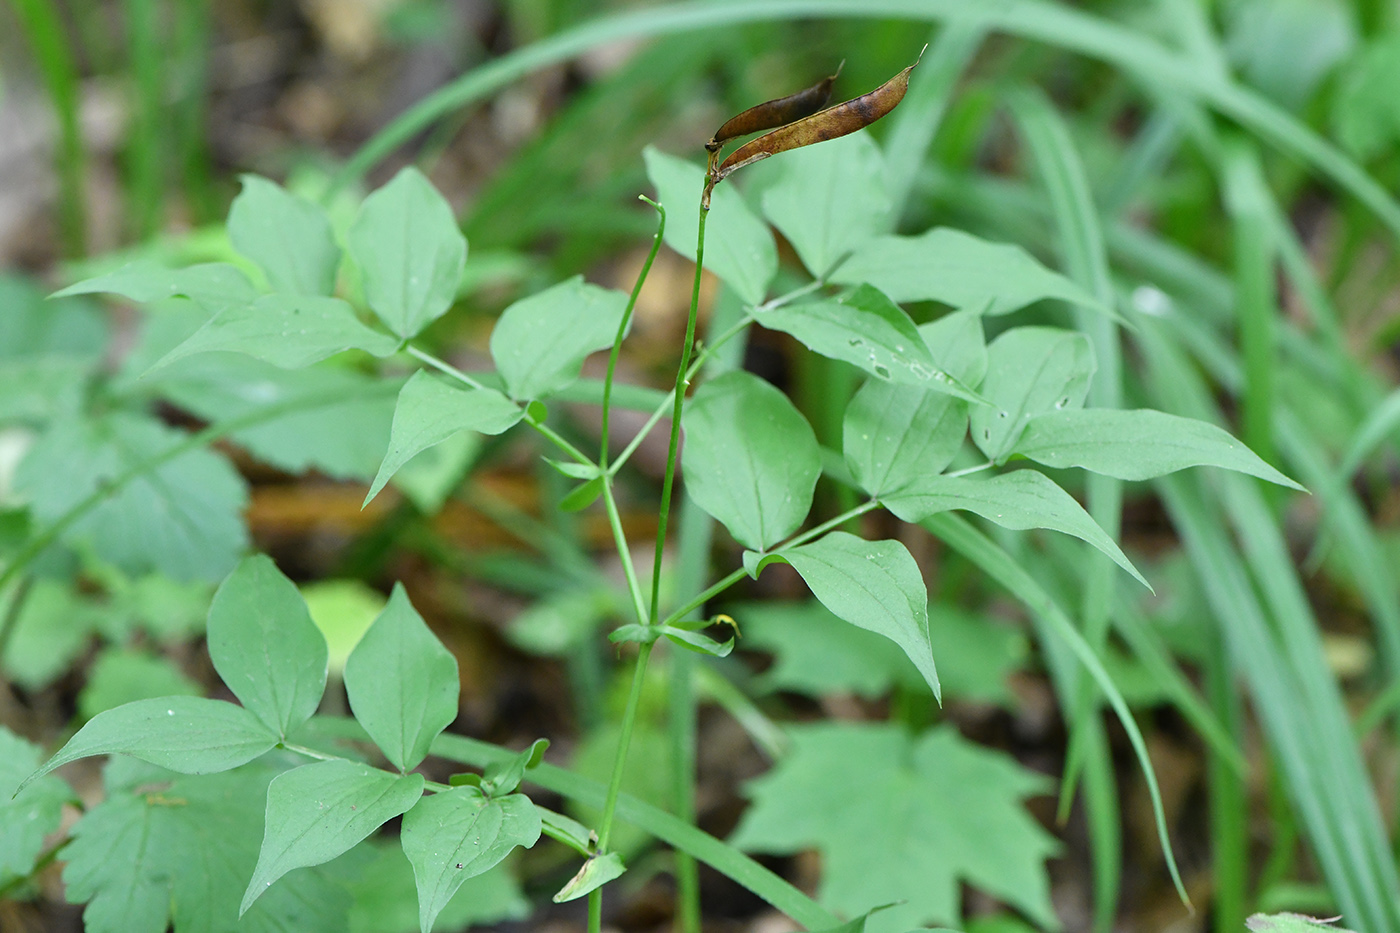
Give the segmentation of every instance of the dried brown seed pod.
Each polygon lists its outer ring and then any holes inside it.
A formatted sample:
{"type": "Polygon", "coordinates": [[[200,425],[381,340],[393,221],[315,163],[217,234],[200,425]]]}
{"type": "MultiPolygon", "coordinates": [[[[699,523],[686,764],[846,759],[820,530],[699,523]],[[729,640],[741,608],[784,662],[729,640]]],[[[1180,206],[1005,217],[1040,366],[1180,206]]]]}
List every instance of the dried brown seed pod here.
{"type": "Polygon", "coordinates": [[[782,126],[813,114],[825,107],[830,98],[832,86],[844,66],[844,60],[834,73],[816,84],[786,97],[770,100],[749,108],[724,123],[705,146],[712,154],[717,152],[726,141],[742,136],[782,126]]]}
{"type": "Polygon", "coordinates": [[[714,185],[738,169],[782,152],[847,135],[870,125],[890,112],[905,97],[911,72],[920,63],[917,61],[871,92],[787,123],[737,149],[716,168],[718,145],[710,149],[710,164],[706,189],[702,198],[702,206],[708,210],[710,194],[714,185]]]}

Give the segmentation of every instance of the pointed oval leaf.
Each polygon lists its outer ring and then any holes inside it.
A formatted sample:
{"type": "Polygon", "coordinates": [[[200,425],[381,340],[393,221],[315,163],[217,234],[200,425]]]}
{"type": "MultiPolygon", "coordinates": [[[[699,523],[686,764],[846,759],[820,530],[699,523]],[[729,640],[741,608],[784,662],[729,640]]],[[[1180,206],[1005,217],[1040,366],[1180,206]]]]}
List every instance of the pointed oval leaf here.
{"type": "Polygon", "coordinates": [[[98,755],[126,754],[181,773],[198,774],[225,771],[251,761],[273,748],[279,738],[249,710],[228,702],[196,697],[176,696],[137,701],[101,713],[88,722],[63,747],[17,789],[69,762],[98,755]]]}
{"type": "Polygon", "coordinates": [[[523,400],[547,396],[574,381],[578,376],[584,360],[590,353],[612,346],[628,301],[626,294],[586,283],[580,275],[514,303],[503,312],[490,337],[490,352],[512,398],[523,400]]]}
{"type": "Polygon", "coordinates": [[[881,502],[900,519],[911,523],[920,522],[939,512],[961,509],[974,512],[1004,527],[1016,530],[1046,528],[1074,536],[1094,546],[1147,587],[1147,582],[1113,540],[1073,497],[1047,477],[1033,470],[1024,469],[990,478],[933,476],[915,478],[893,493],[881,497],[881,502]]]}
{"type": "Polygon", "coordinates": [[[968,418],[966,403],[947,395],[912,386],[869,380],[856,394],[848,405],[843,420],[843,455],[853,477],[861,488],[874,497],[920,477],[939,474],[951,463],[966,437],[968,418]]]}
{"type": "Polygon", "coordinates": [[[401,840],[404,852],[412,864],[418,893],[421,933],[430,932],[433,922],[464,881],[498,865],[516,846],[532,847],[541,835],[542,824],[540,814],[528,797],[517,793],[496,799],[487,798],[475,787],[462,787],[429,796],[409,810],[403,821],[401,840]]]}
{"type": "Polygon", "coordinates": [[[399,340],[370,328],[359,320],[349,304],[337,298],[292,294],[264,295],[252,304],[234,305],[217,314],[192,335],[160,359],[151,369],[158,369],[186,356],[211,351],[226,351],[244,354],[286,369],[299,369],[348,349],[359,349],[379,357],[389,356],[398,349],[399,340]]]}
{"type": "Polygon", "coordinates": [[[421,799],[425,781],[421,774],[396,775],[356,762],[339,759],[312,763],[278,775],[268,787],[263,841],[256,866],[241,902],[240,916],[278,879],[293,869],[323,864],[349,850],[388,820],[409,810],[421,799]]]}
{"type": "Polygon", "coordinates": [[[831,281],[842,284],[870,283],[897,302],[934,300],[959,308],[985,309],[988,314],[1005,314],[1042,299],[1057,298],[1112,315],[1112,311],[1071,280],[1046,268],[1019,246],[989,242],[953,228],[935,228],[916,236],[886,235],[866,241],[831,275],[831,281]]]}
{"type": "Polygon", "coordinates": [[[886,189],[885,165],[879,148],[867,133],[861,132],[825,145],[800,149],[771,164],[776,177],[762,188],[761,203],[764,215],[783,233],[813,277],[822,278],[853,250],[885,229],[892,204],[886,189]]]}
{"type": "Polygon", "coordinates": [[[240,268],[226,263],[198,264],[184,268],[172,269],[151,260],[136,260],[110,273],[81,281],[54,294],[55,298],[84,294],[103,293],[117,294],[141,304],[149,303],[176,296],[188,297],[212,314],[232,305],[250,303],[259,296],[240,268]]]}
{"type": "Polygon", "coordinates": [[[971,410],[972,441],[994,462],[1001,464],[1012,452],[1027,423],[1034,417],[1049,411],[1079,408],[1083,404],[1095,366],[1091,344],[1083,334],[1062,329],[1042,327],[1021,327],[1003,333],[988,347],[989,369],[980,390],[993,404],[971,410]]]}
{"type": "Polygon", "coordinates": [[[903,650],[928,683],[936,698],[941,694],[928,632],[927,592],[919,568],[905,547],[896,540],[870,541],[837,530],[812,543],[784,550],[777,555],[794,567],[817,599],[831,612],[848,623],[888,637],[903,650]]]}
{"type": "MultiPolygon", "coordinates": [[[[727,185],[715,190],[707,222],[706,247],[703,259],[704,267],[722,279],[748,304],[755,305],[763,300],[778,267],[776,247],[767,226],[749,208],[737,190],[727,185]]],[[[644,153],[648,176],[657,192],[657,198],[668,210],[664,241],[685,260],[693,261],[696,254],[700,196],[705,187],[705,169],[647,146],[644,153]]]]}
{"type": "Polygon", "coordinates": [[[243,175],[243,190],[233,201],[228,215],[227,232],[234,249],[263,268],[274,291],[305,295],[330,295],[334,290],[337,270],[341,256],[328,218],[320,207],[259,176],[243,175]]]}
{"type": "Polygon", "coordinates": [[[347,235],[348,251],[363,272],[365,300],[381,321],[400,337],[411,338],[447,311],[454,300],[467,257],[467,242],[448,203],[416,167],[407,166],[388,183],[367,197],[347,235]]]}
{"type": "Polygon", "coordinates": [[[682,464],[687,493],[702,509],[725,525],[738,542],[761,551],[790,535],[807,516],[820,469],[819,449],[811,427],[782,392],[760,378],[735,370],[702,385],[687,403],[682,417],[685,436],[682,464]]]}
{"type": "Polygon", "coordinates": [[[500,434],[523,418],[522,408],[495,390],[460,388],[420,370],[412,376],[400,391],[395,408],[388,448],[364,502],[368,504],[401,467],[419,453],[438,444],[461,431],[474,431],[486,434],[500,434]]]}
{"type": "Polygon", "coordinates": [[[1282,486],[1305,491],[1303,487],[1274,468],[1223,429],[1209,423],[1153,410],[1086,409],[1049,412],[1032,419],[1013,452],[1054,468],[1078,467],[1124,480],[1145,480],[1195,466],[1215,466],[1254,476],[1282,486]]]}
{"type": "Polygon", "coordinates": [[[457,663],[413,608],[401,584],[396,584],[386,607],[358,643],[346,663],[344,678],[350,705],[355,716],[390,761],[402,771],[416,767],[426,755],[431,741],[456,718],[460,685],[457,663]]]}
{"type": "Polygon", "coordinates": [[[215,668],[239,701],[281,737],[309,719],[319,705],[327,678],[328,654],[327,642],[313,621],[297,587],[285,577],[268,556],[259,554],[245,558],[218,588],[209,610],[208,647],[215,668]]]}
{"type": "Polygon", "coordinates": [[[876,289],[862,285],[852,293],[837,300],[790,305],[758,312],[755,319],[766,327],[790,333],[812,350],[830,358],[848,362],[881,379],[922,387],[975,401],[979,396],[938,367],[919,331],[905,312],[876,289]]]}

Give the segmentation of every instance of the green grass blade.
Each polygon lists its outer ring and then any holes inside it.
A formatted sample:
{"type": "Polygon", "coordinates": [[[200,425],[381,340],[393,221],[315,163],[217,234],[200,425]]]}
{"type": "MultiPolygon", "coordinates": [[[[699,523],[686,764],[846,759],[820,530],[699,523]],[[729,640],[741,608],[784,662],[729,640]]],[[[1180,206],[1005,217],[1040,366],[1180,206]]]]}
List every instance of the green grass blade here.
{"type": "Polygon", "coordinates": [[[472,71],[415,104],[363,146],[335,179],[334,188],[360,177],[398,147],[446,115],[489,94],[533,70],[563,61],[591,48],[621,39],[644,37],[758,21],[824,17],[906,18],[917,21],[963,21],[1062,48],[1113,64],[1153,88],[1180,91],[1235,120],[1284,151],[1302,159],[1361,201],[1400,238],[1400,203],[1343,152],[1283,110],[1255,92],[1201,69],[1194,58],[1171,51],[1152,39],[1098,17],[1041,0],[1005,0],[996,4],[972,4],[959,0],[708,0],[640,10],[596,20],[517,50],[472,71]]]}
{"type": "MultiPolygon", "coordinates": [[[[1023,89],[1011,97],[1011,110],[1027,142],[1048,195],[1067,272],[1105,305],[1113,308],[1116,295],[1110,278],[1108,258],[1098,214],[1083,166],[1067,128],[1042,93],[1023,89]]],[[[1095,930],[1106,933],[1113,927],[1119,891],[1121,844],[1117,827],[1117,793],[1111,792],[1112,770],[1105,761],[1095,763],[1097,793],[1088,800],[1095,879],[1095,930]]],[[[1091,338],[1098,365],[1087,399],[1094,408],[1122,407],[1122,361],[1117,325],[1109,317],[1075,308],[1076,325],[1091,338]]],[[[1086,569],[1081,600],[1082,622],[1087,643],[1100,654],[1106,642],[1118,578],[1112,569],[1095,560],[1086,569]]],[[[1096,707],[1092,683],[1077,679],[1078,689],[1060,700],[1071,709],[1072,735],[1061,786],[1060,817],[1064,819],[1089,748],[1084,729],[1096,707]]],[[[1110,537],[1117,538],[1121,527],[1122,481],[1091,473],[1086,479],[1088,512],[1110,537]]],[[[1101,735],[1094,743],[1100,756],[1108,753],[1101,735]]]]}
{"type": "Polygon", "coordinates": [[[79,75],[75,56],[58,11],[50,0],[12,0],[17,19],[29,42],[55,110],[59,129],[58,168],[60,183],[60,229],[64,252],[71,257],[80,257],[86,253],[86,220],[83,194],[84,152],[79,116],[79,75]]]}
{"type": "Polygon", "coordinates": [[[1097,684],[1114,711],[1128,736],[1148,788],[1160,843],[1176,890],[1184,903],[1190,903],[1182,881],[1168,835],[1160,791],[1143,738],[1123,698],[1092,649],[1064,612],[1038,582],[1001,548],[962,518],[948,513],[941,513],[919,524],[965,556],[1010,592],[1046,623],[1049,629],[1067,645],[1097,684]]]}

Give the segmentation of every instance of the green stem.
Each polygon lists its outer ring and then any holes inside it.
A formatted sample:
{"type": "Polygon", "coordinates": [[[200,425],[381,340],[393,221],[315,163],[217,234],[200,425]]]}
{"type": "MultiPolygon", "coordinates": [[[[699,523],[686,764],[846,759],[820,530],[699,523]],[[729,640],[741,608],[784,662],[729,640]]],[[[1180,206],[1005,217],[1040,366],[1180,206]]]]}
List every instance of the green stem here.
{"type": "MultiPolygon", "coordinates": [[[[601,430],[599,464],[605,471],[607,466],[611,396],[616,366],[620,353],[621,346],[642,288],[662,243],[666,218],[665,210],[662,205],[641,195],[640,199],[652,205],[659,215],[658,224],[651,248],[634,285],[610,353],[604,384],[601,411],[601,430]]],[[[609,478],[605,477],[604,482],[608,484],[609,478]]]]}
{"type": "Polygon", "coordinates": [[[486,389],[485,385],[470,375],[452,366],[446,362],[408,343],[405,348],[409,354],[424,363],[464,383],[474,389],[486,389]]]}
{"type": "Polygon", "coordinates": [[[673,396],[672,419],[666,466],[658,515],[658,524],[651,585],[650,621],[655,624],[659,616],[659,593],[661,568],[675,474],[684,397],[691,375],[689,371],[698,315],[698,306],[703,270],[705,232],[708,210],[703,207],[699,212],[695,269],[690,306],[673,396]]]}
{"type": "Polygon", "coordinates": [[[9,603],[6,607],[3,617],[0,617],[0,662],[3,660],[9,640],[17,625],[18,619],[33,583],[34,577],[28,574],[21,578],[9,603]]]}
{"type": "MultiPolygon", "coordinates": [[[[780,554],[783,550],[798,546],[880,506],[878,500],[869,500],[805,532],[799,534],[768,551],[767,555],[780,554]]],[[[666,617],[661,624],[670,626],[683,619],[691,612],[699,608],[715,596],[727,589],[748,574],[741,566],[697,595],[666,617]]]]}
{"type": "Polygon", "coordinates": [[[607,853],[613,823],[616,811],[626,759],[642,695],[645,678],[645,671],[653,646],[649,643],[641,643],[635,665],[633,678],[622,722],[617,752],[598,831],[599,835],[598,850],[607,853]]]}
{"type": "Polygon", "coordinates": [[[648,622],[648,613],[644,594],[637,577],[615,499],[612,493],[611,484],[605,480],[602,493],[610,526],[623,568],[629,592],[633,600],[638,623],[645,626],[648,622]]]}

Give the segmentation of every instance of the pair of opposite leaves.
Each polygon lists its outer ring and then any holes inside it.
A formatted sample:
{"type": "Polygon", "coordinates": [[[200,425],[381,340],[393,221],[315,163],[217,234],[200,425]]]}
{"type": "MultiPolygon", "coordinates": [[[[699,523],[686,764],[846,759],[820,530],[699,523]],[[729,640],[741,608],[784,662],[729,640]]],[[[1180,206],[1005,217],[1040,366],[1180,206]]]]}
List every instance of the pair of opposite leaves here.
{"type": "Polygon", "coordinates": [[[755,105],[725,122],[705,145],[710,157],[701,208],[708,210],[713,186],[738,169],[782,152],[847,135],[868,126],[891,111],[905,97],[911,72],[919,64],[917,60],[877,88],[863,95],[826,108],[833,84],[841,69],[814,85],[794,94],[755,105]],[[727,141],[764,130],[773,130],[743,145],[719,163],[719,152],[727,141]]]}

